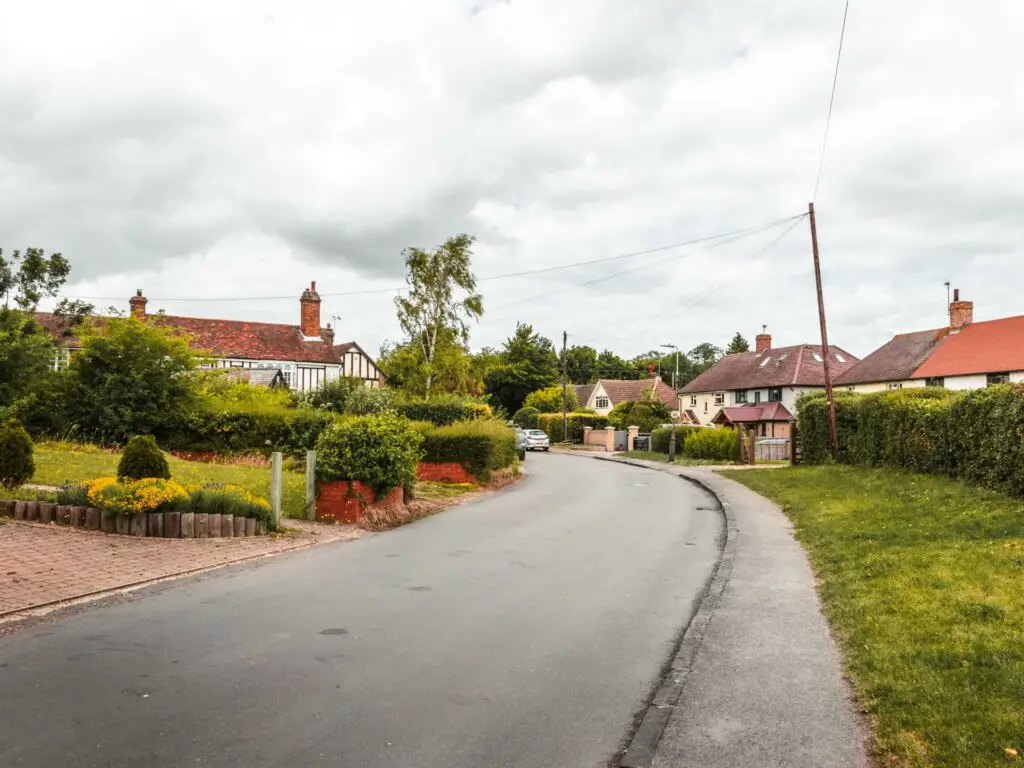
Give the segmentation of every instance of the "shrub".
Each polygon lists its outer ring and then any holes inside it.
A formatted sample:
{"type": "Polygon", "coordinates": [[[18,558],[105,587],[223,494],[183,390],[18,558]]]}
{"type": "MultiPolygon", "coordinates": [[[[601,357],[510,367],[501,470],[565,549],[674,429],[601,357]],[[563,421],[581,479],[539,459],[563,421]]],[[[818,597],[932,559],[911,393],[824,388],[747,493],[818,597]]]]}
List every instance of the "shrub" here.
{"type": "Polygon", "coordinates": [[[184,487],[174,481],[157,478],[149,478],[136,481],[122,481],[114,477],[103,477],[94,480],[87,485],[87,498],[90,506],[113,512],[119,515],[127,515],[183,509],[187,506],[188,494],[184,487]]]}
{"type": "Polygon", "coordinates": [[[703,428],[692,426],[677,426],[679,427],[661,428],[657,429],[652,432],[651,444],[651,451],[668,454],[669,450],[671,435],[675,431],[676,437],[676,452],[681,455],[685,443],[689,436],[700,431],[703,428]]]}
{"type": "Polygon", "coordinates": [[[428,421],[438,426],[443,426],[476,418],[482,418],[486,411],[487,406],[477,403],[469,403],[455,399],[454,400],[416,401],[397,404],[394,409],[400,414],[411,420],[418,421],[428,421]]]}
{"type": "Polygon", "coordinates": [[[83,507],[88,506],[89,502],[88,497],[88,486],[83,484],[66,484],[59,487],[56,496],[56,503],[65,506],[76,506],[83,507]]]}
{"type": "Polygon", "coordinates": [[[34,456],[34,448],[31,438],[19,422],[14,419],[9,419],[0,429],[0,485],[9,490],[22,485],[30,479],[35,471],[34,456]]]}
{"type": "Polygon", "coordinates": [[[720,427],[714,429],[700,428],[687,437],[683,450],[683,455],[689,458],[706,460],[727,461],[738,461],[740,457],[740,442],[738,432],[731,428],[720,427]]]}
{"type": "Polygon", "coordinates": [[[295,395],[296,403],[301,407],[315,408],[330,411],[341,414],[346,412],[346,407],[349,397],[358,390],[367,388],[363,380],[352,377],[342,376],[326,382],[318,389],[308,392],[295,395]]]}
{"type": "Polygon", "coordinates": [[[416,480],[416,466],[419,459],[423,436],[413,428],[409,420],[392,412],[346,418],[332,425],[321,434],[317,441],[317,478],[322,481],[357,480],[369,484],[379,496],[395,488],[411,485],[416,480]]]}
{"type": "Polygon", "coordinates": [[[636,401],[627,401],[620,403],[614,407],[608,417],[609,423],[619,430],[624,430],[631,426],[638,426],[640,432],[646,433],[672,421],[671,412],[668,407],[662,401],[654,399],[645,399],[636,401]]]}
{"type": "MultiPolygon", "coordinates": [[[[561,386],[552,386],[532,392],[525,398],[524,407],[534,408],[541,412],[546,413],[562,412],[563,406],[563,390],[561,386]]],[[[566,387],[565,394],[566,410],[570,412],[575,411],[579,405],[577,394],[573,387],[566,387]]]]}
{"type": "Polygon", "coordinates": [[[426,433],[423,445],[424,453],[423,460],[431,462],[452,462],[461,464],[472,475],[483,481],[488,480],[491,472],[512,465],[517,457],[517,441],[513,430],[496,420],[475,420],[438,427],[426,433]]]}
{"type": "Polygon", "coordinates": [[[524,407],[514,414],[512,420],[515,425],[523,429],[538,429],[540,411],[533,407],[524,407]]]}
{"type": "Polygon", "coordinates": [[[185,411],[180,416],[174,431],[166,438],[169,449],[192,451],[209,451],[217,453],[259,453],[266,455],[274,451],[280,451],[292,457],[304,457],[306,451],[314,448],[319,435],[339,417],[328,411],[308,408],[264,407],[255,410],[221,401],[213,401],[185,411]]]}
{"type": "MultiPolygon", "coordinates": [[[[803,459],[810,463],[821,463],[831,460],[827,403],[823,392],[812,392],[800,396],[797,401],[798,423],[803,459]]],[[[852,437],[856,430],[856,401],[859,396],[834,390],[838,442],[841,462],[849,449],[852,437]]]]}
{"type": "Polygon", "coordinates": [[[140,480],[146,478],[155,478],[170,479],[170,469],[166,458],[158,446],[154,437],[150,435],[136,435],[130,439],[122,454],[118,464],[117,477],[123,480],[140,480]]]}
{"type": "Polygon", "coordinates": [[[195,513],[217,514],[259,519],[268,525],[268,530],[273,528],[271,506],[268,500],[256,496],[243,487],[225,484],[207,484],[199,488],[192,489],[189,494],[187,504],[187,511],[195,513]]]}
{"type": "Polygon", "coordinates": [[[546,433],[552,443],[565,442],[581,443],[583,439],[583,427],[590,427],[594,429],[602,429],[608,426],[609,422],[607,417],[595,414],[574,412],[567,415],[568,438],[563,431],[563,419],[562,414],[539,414],[538,419],[538,428],[546,433]]]}

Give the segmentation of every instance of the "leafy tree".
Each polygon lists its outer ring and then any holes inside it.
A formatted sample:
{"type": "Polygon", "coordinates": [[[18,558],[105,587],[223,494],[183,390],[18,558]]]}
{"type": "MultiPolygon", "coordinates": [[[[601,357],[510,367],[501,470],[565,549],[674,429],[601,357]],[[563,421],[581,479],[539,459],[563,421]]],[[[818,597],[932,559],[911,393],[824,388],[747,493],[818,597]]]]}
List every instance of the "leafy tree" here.
{"type": "Polygon", "coordinates": [[[515,334],[505,341],[499,357],[499,364],[491,368],[485,376],[486,390],[494,402],[500,406],[508,413],[514,413],[522,407],[527,396],[532,392],[552,385],[558,378],[558,361],[551,340],[537,334],[531,325],[518,323],[515,334]]]}
{"type": "Polygon", "coordinates": [[[631,426],[638,426],[641,432],[650,432],[664,424],[671,423],[672,419],[670,409],[660,399],[650,398],[645,395],[643,400],[621,402],[614,407],[608,417],[609,422],[617,429],[623,430],[631,426]]]}
{"type": "Polygon", "coordinates": [[[0,410],[12,406],[30,394],[35,387],[52,372],[55,351],[52,337],[49,332],[38,324],[29,313],[0,307],[0,410]]]}
{"type": "Polygon", "coordinates": [[[688,353],[688,356],[693,363],[696,371],[695,375],[698,375],[716,364],[721,358],[723,354],[720,348],[708,342],[705,342],[698,345],[688,353]]]}
{"type": "Polygon", "coordinates": [[[4,258],[2,249],[0,249],[0,294],[4,299],[4,307],[9,308],[12,299],[17,308],[29,311],[34,310],[44,296],[55,297],[70,273],[70,263],[59,253],[53,253],[48,258],[42,248],[29,248],[23,253],[16,249],[8,259],[4,258]]]}
{"type": "Polygon", "coordinates": [[[377,364],[387,376],[389,386],[415,397],[426,397],[429,393],[482,394],[482,375],[477,374],[473,366],[474,360],[451,328],[442,328],[438,335],[433,364],[428,366],[422,344],[412,341],[399,344],[384,344],[377,364]],[[430,388],[428,392],[428,377],[430,381],[430,388]]]}
{"type": "Polygon", "coordinates": [[[734,354],[746,352],[750,351],[750,346],[747,340],[737,331],[726,350],[726,354],[734,354]]]}
{"type": "Polygon", "coordinates": [[[574,384],[589,384],[600,378],[599,374],[598,357],[596,350],[588,346],[572,346],[565,351],[564,356],[559,352],[559,365],[565,364],[568,381],[574,384]]]}
{"type": "Polygon", "coordinates": [[[192,375],[197,363],[197,355],[191,349],[186,337],[170,329],[130,317],[110,318],[83,326],[82,347],[71,359],[66,380],[66,401],[70,416],[86,434],[104,442],[118,444],[135,434],[164,434],[174,425],[178,415],[195,402],[199,379],[192,375]]]}
{"type": "MultiPolygon", "coordinates": [[[[524,407],[533,408],[542,413],[548,413],[561,412],[563,408],[563,389],[560,384],[530,393],[525,400],[524,407]]],[[[566,410],[571,413],[578,408],[579,402],[574,388],[568,385],[565,389],[565,396],[566,410]]]]}
{"type": "Polygon", "coordinates": [[[446,329],[463,344],[468,341],[469,330],[468,321],[483,316],[482,296],[476,292],[476,279],[470,268],[474,238],[464,233],[451,238],[431,252],[418,248],[403,250],[407,272],[408,295],[395,297],[399,322],[409,341],[421,347],[425,371],[424,392],[429,397],[436,374],[434,369],[438,355],[439,343],[443,345],[446,329]],[[455,289],[462,291],[465,295],[457,298],[455,289]]]}
{"type": "Polygon", "coordinates": [[[597,358],[597,378],[614,379],[633,379],[637,378],[634,367],[629,363],[611,351],[606,349],[599,354],[597,358]]]}

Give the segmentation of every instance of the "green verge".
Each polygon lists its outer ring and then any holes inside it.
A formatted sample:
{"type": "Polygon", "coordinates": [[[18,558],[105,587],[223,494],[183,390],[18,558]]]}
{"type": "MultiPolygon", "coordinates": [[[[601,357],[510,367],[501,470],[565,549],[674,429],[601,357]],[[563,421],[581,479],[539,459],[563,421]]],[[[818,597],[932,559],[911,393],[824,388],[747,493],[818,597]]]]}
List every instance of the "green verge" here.
{"type": "MultiPolygon", "coordinates": [[[[70,443],[41,443],[36,446],[35,456],[36,472],[30,482],[42,485],[60,485],[66,483],[82,483],[100,477],[115,476],[120,455],[118,452],[89,445],[70,443]]],[[[264,498],[270,498],[270,469],[266,468],[227,464],[216,464],[187,461],[167,456],[172,479],[186,485],[212,483],[239,485],[264,498]]],[[[305,479],[304,474],[285,470],[283,474],[282,508],[285,516],[303,518],[305,505],[305,479]]]]}
{"type": "Polygon", "coordinates": [[[1024,756],[1024,501],[947,479],[887,470],[837,466],[819,466],[759,472],[731,471],[722,474],[777,502],[787,513],[820,581],[820,595],[859,698],[874,725],[878,763],[887,766],[970,768],[1007,765],[1015,760],[1013,750],[1024,756]]]}

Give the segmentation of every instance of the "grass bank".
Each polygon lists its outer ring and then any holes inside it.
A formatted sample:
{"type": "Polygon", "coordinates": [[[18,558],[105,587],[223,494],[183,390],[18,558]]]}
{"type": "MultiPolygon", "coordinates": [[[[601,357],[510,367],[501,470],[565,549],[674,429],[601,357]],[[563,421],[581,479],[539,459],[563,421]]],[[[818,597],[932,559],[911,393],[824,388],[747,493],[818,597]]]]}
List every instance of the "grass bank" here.
{"type": "Polygon", "coordinates": [[[889,766],[977,768],[1013,764],[1024,754],[1024,501],[936,477],[841,466],[785,469],[769,472],[723,472],[727,476],[776,501],[788,514],[821,582],[820,593],[833,631],[844,651],[848,670],[863,705],[874,725],[879,764],[889,766]]]}

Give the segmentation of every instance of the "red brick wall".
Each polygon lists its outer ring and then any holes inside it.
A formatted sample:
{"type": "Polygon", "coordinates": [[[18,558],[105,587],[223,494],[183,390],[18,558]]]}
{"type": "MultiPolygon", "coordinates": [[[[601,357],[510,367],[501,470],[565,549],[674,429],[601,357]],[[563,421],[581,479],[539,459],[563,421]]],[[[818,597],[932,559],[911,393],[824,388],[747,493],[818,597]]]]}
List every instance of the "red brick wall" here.
{"type": "Polygon", "coordinates": [[[371,505],[379,505],[392,508],[404,505],[402,488],[396,488],[389,492],[385,498],[378,500],[374,491],[371,487],[359,481],[351,481],[351,492],[349,481],[335,481],[324,483],[318,483],[318,494],[316,504],[316,517],[318,521],[349,523],[354,524],[359,522],[363,516],[365,508],[371,505]]]}
{"type": "Polygon", "coordinates": [[[476,479],[460,463],[419,462],[417,468],[417,476],[419,480],[444,483],[475,483],[476,479]]]}

